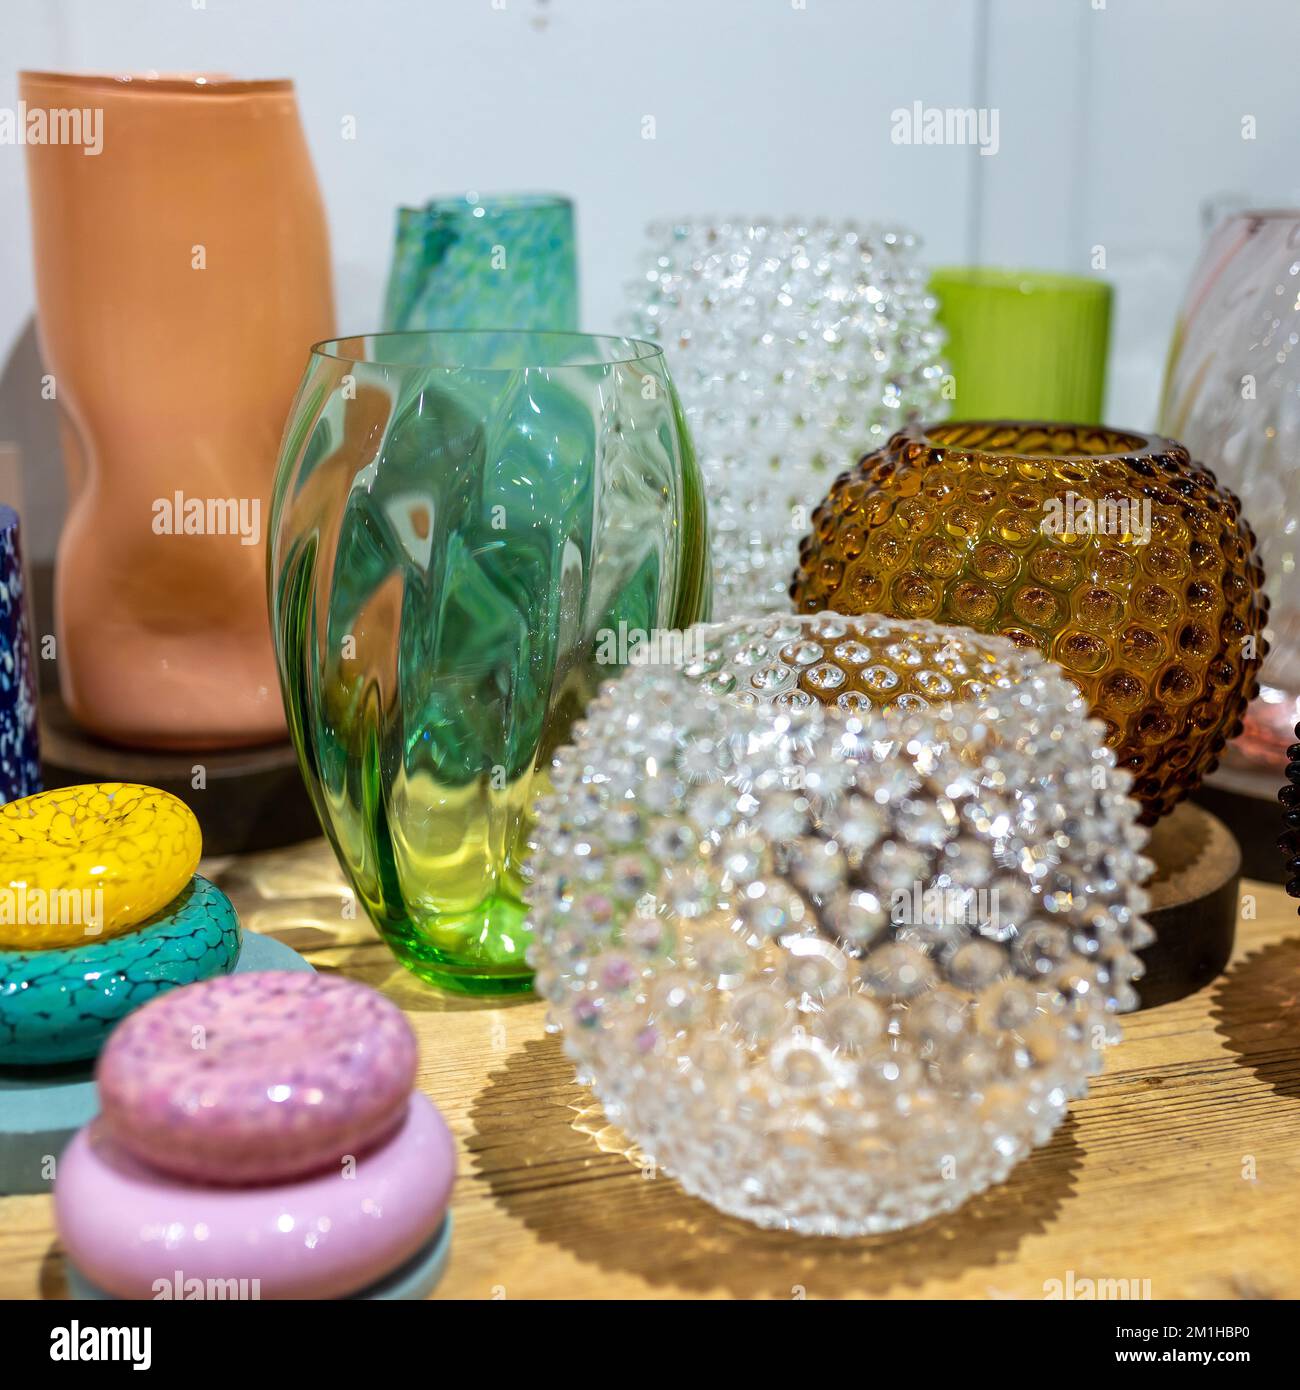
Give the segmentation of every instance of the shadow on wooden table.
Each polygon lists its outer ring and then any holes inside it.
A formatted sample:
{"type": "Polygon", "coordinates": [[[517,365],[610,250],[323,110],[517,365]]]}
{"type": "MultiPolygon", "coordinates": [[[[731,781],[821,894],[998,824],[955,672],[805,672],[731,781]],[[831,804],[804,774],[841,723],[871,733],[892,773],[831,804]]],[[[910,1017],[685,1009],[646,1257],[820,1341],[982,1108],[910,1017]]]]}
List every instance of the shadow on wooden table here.
{"type": "Polygon", "coordinates": [[[1300,938],[1289,938],[1249,954],[1232,966],[1216,986],[1211,1011],[1217,1029],[1239,1061],[1280,1095],[1300,1100],[1300,1050],[1296,1049],[1300,1029],[1300,938]]]}
{"type": "Polygon", "coordinates": [[[64,1264],[64,1252],[56,1239],[50,1245],[42,1258],[38,1275],[38,1285],[40,1298],[44,1300],[63,1300],[69,1297],[64,1264]]]}
{"type": "Polygon", "coordinates": [[[1082,1156],[1069,1118],[1048,1145],[1018,1164],[1009,1181],[972,1199],[958,1211],[896,1234],[842,1241],[764,1231],[721,1214],[665,1177],[646,1179],[611,1130],[592,1125],[592,1096],[574,1082],[572,1069],[555,1039],[526,1042],[493,1074],[471,1110],[473,1130],[467,1145],[479,1179],[487,1181],[495,1200],[540,1237],[606,1269],[630,1273],[652,1284],[741,1297],[872,1295],[1011,1261],[1024,1238],[1045,1231],[1073,1187],[1082,1156]]]}

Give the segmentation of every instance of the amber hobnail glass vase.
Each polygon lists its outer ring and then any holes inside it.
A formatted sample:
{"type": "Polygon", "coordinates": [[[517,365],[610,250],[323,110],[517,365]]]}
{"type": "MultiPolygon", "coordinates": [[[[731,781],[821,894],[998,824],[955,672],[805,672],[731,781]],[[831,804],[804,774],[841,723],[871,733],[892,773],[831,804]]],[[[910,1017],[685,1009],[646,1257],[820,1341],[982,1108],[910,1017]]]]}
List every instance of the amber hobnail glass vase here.
{"type": "Polygon", "coordinates": [[[798,612],[878,613],[972,627],[1036,648],[1060,664],[1106,726],[1107,742],[1130,773],[1147,822],[1165,814],[1215,767],[1226,742],[1240,732],[1245,704],[1257,691],[1267,604],[1252,529],[1241,515],[1238,500],[1174,440],[1100,427],[1000,421],[910,426],[837,480],[813,517],[790,592],[798,612]]]}

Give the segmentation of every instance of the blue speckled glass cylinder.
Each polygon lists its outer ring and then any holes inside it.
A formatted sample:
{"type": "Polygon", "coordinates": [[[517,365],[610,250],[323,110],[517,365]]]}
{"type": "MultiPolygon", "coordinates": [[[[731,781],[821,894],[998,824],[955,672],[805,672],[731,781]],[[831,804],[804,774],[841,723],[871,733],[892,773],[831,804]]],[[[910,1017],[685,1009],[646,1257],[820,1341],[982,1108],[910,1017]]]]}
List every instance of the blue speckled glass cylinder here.
{"type": "Polygon", "coordinates": [[[17,514],[12,508],[0,505],[0,804],[41,791],[36,690],[31,660],[30,630],[17,514]]]}
{"type": "Polygon", "coordinates": [[[389,330],[489,330],[574,331],[578,326],[578,288],[573,206],[568,199],[554,195],[526,194],[485,197],[470,192],[462,196],[434,199],[423,207],[398,209],[394,257],[386,294],[383,326],[389,330]]]}

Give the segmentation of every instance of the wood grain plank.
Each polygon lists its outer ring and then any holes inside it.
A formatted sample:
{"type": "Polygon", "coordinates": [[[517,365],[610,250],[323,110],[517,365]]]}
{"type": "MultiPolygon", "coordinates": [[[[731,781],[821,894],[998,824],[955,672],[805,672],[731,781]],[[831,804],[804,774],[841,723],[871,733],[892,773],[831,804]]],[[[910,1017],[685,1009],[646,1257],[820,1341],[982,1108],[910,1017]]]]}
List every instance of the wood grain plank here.
{"type": "MultiPolygon", "coordinates": [[[[754,1230],[685,1195],[670,1178],[644,1174],[631,1145],[607,1125],[544,1024],[544,1006],[534,1001],[487,1002],[439,996],[403,971],[355,913],[324,842],[206,866],[233,896],[247,926],[287,940],[321,969],[346,973],[384,991],[407,1011],[421,1042],[420,1087],[440,1105],[457,1139],[461,1168],[454,1204],[456,1232],[452,1261],[437,1298],[865,1297],[878,1298],[1042,1298],[1050,1280],[1091,1277],[1148,1281],[1153,1298],[1300,1297],[1300,986],[1300,935],[1292,902],[1275,886],[1245,882],[1257,915],[1240,923],[1237,950],[1227,975],[1195,996],[1125,1020],[1125,1042],[1108,1051],[1105,1070],[1048,1145],[1022,1162],[1009,1180],[948,1216],[890,1236],[836,1243],[754,1230]]],[[[59,1297],[66,1291],[48,1196],[0,1198],[0,1298],[59,1297]]]]}

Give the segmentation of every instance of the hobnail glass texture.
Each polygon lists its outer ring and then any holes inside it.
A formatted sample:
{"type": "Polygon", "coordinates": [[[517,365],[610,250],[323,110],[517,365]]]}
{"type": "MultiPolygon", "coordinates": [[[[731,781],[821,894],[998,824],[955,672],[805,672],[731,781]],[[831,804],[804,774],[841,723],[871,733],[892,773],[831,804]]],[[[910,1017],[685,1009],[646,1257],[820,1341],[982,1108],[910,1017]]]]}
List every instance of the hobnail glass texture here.
{"type": "Polygon", "coordinates": [[[1215,767],[1228,740],[1240,732],[1246,703],[1256,692],[1267,606],[1253,536],[1235,498],[1173,440],[1097,427],[1021,422],[968,422],[906,429],[837,480],[813,517],[790,592],[799,612],[877,613],[963,625],[1001,635],[1057,661],[1105,726],[1106,742],[1130,773],[1148,824],[1168,811],[1215,767]]]}
{"type": "Polygon", "coordinates": [[[763,618],[707,629],[703,654],[685,669],[638,668],[606,686],[555,761],[552,792],[539,804],[529,888],[538,987],[570,1055],[614,1122],[691,1193],[758,1225],[847,1237],[904,1227],[951,1209],[1008,1174],[1018,1160],[1049,1137],[1119,1034],[1114,1015],[1136,1004],[1137,950],[1151,942],[1140,883],[1151,870],[1129,785],[1075,691],[1049,663],[1004,641],[931,624],[832,616],[763,618]],[[926,705],[901,698],[848,710],[790,701],[789,673],[827,666],[893,672],[895,691],[946,681],[953,697],[926,705]]]}
{"type": "Polygon", "coordinates": [[[1272,769],[1292,738],[1292,727],[1300,716],[1300,600],[1295,573],[1300,553],[1300,239],[1300,209],[1271,212],[1236,212],[1215,225],[1192,279],[1173,338],[1163,394],[1160,429],[1179,438],[1214,471],[1221,483],[1237,492],[1255,530],[1271,603],[1268,630],[1271,652],[1261,674],[1261,695],[1246,714],[1244,735],[1235,749],[1256,765],[1272,769]]]}
{"type": "Polygon", "coordinates": [[[323,344],[314,349],[286,430],[275,491],[270,578],[277,655],[290,727],[321,822],[361,903],[401,962],[428,981],[466,992],[509,992],[530,986],[519,876],[529,809],[569,725],[641,633],[686,627],[708,611],[707,547],[699,476],[661,352],[654,345],[579,334],[386,334],[323,344]]]}
{"type": "Polygon", "coordinates": [[[835,474],[866,450],[879,446],[908,417],[943,413],[941,345],[913,234],[841,223],[769,223],[737,220],[713,224],[665,223],[650,226],[644,275],[630,286],[633,332],[662,342],[671,359],[702,465],[708,502],[715,576],[715,610],[720,618],[788,608],[785,582],[810,510],[835,474]]]}
{"type": "Polygon", "coordinates": [[[398,209],[393,260],[385,296],[384,327],[388,330],[499,330],[572,331],[578,328],[578,282],[573,205],[568,199],[552,195],[522,194],[485,197],[469,192],[463,196],[434,199],[422,207],[398,209]]]}

